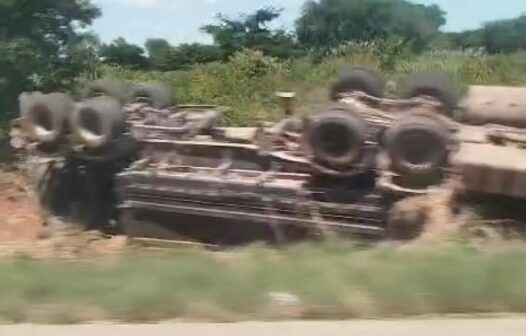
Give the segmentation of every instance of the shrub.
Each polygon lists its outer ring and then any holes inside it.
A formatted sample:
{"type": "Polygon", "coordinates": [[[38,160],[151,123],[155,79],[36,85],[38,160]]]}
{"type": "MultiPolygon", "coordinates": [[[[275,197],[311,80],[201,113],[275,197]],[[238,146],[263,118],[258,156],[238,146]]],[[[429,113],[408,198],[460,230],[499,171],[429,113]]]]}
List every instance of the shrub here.
{"type": "Polygon", "coordinates": [[[280,109],[274,96],[276,91],[294,91],[298,93],[297,104],[299,110],[309,112],[316,109],[318,105],[325,104],[328,96],[327,89],[346,66],[363,65],[382,72],[386,79],[399,80],[412,73],[434,70],[446,71],[460,92],[468,84],[521,85],[526,85],[526,64],[524,52],[498,55],[487,55],[483,50],[430,50],[421,54],[412,54],[396,38],[385,41],[367,42],[361,43],[351,42],[334,49],[293,60],[286,61],[264,56],[260,51],[244,50],[233,55],[227,62],[199,65],[190,70],[160,73],[136,71],[121,67],[101,66],[91,77],[101,77],[118,78],[129,81],[159,80],[169,86],[181,103],[211,103],[230,107],[223,120],[225,125],[251,125],[260,120],[274,120],[280,117],[280,109]]]}

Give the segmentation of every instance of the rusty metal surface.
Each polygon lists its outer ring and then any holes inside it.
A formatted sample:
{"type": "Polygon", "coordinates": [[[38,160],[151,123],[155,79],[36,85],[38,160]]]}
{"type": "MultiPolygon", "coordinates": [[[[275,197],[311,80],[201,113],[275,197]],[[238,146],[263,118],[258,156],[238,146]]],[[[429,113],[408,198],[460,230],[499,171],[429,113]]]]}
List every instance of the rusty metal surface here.
{"type": "MultiPolygon", "coordinates": [[[[409,113],[429,116],[444,123],[452,133],[450,167],[444,167],[444,176],[456,179],[470,192],[496,194],[522,198],[526,196],[526,132],[518,128],[493,125],[475,126],[463,125],[449,118],[437,114],[437,102],[424,97],[407,100],[379,99],[357,93],[343,96],[340,101],[349,105],[367,121],[367,156],[349,171],[338,172],[316,165],[306,149],[304,135],[305,119],[292,115],[274,124],[231,128],[218,126],[219,118],[226,109],[211,105],[185,105],[159,110],[141,103],[124,105],[127,127],[126,134],[137,143],[137,149],[114,178],[116,188],[107,190],[118,199],[119,221],[129,236],[136,238],[193,241],[214,245],[245,243],[252,240],[267,239],[276,242],[335,232],[382,237],[392,198],[431,193],[447,185],[442,183],[417,189],[404,185],[404,177],[393,173],[382,144],[382,133],[409,113]]],[[[506,93],[502,88],[474,87],[463,103],[471,110],[478,110],[480,120],[491,122],[504,121],[520,126],[523,110],[522,100],[526,100],[523,90],[511,88],[506,93]],[[505,119],[488,117],[490,111],[506,113],[505,119]]],[[[57,148],[45,148],[28,140],[23,134],[23,120],[16,120],[12,129],[12,146],[25,155],[59,159],[71,155],[81,159],[82,147],[71,147],[66,141],[57,148]]]]}
{"type": "Polygon", "coordinates": [[[514,147],[485,144],[463,143],[451,162],[463,186],[467,191],[493,194],[504,195],[523,198],[526,197],[526,150],[514,147]]]}
{"type": "Polygon", "coordinates": [[[470,86],[467,93],[459,105],[465,112],[465,120],[467,123],[482,124],[494,123],[517,127],[526,127],[526,88],[522,87],[484,86],[470,86]]]}
{"type": "MultiPolygon", "coordinates": [[[[217,243],[216,239],[223,242],[240,243],[247,237],[247,229],[253,235],[257,230],[267,230],[267,236],[258,237],[262,239],[273,239],[273,230],[281,231],[284,239],[292,229],[294,234],[306,236],[318,230],[321,224],[329,229],[341,233],[377,236],[383,233],[386,211],[381,195],[372,190],[346,190],[347,202],[326,201],[322,198],[330,196],[331,190],[309,186],[310,176],[306,174],[288,173],[275,173],[250,170],[230,170],[222,171],[217,169],[173,166],[160,169],[154,165],[139,171],[127,171],[119,176],[119,187],[123,197],[121,209],[127,219],[127,227],[131,235],[145,235],[149,238],[160,238],[148,231],[148,225],[152,226],[152,221],[141,224],[140,213],[152,213],[163,214],[167,226],[166,218],[188,218],[196,223],[196,231],[187,234],[195,234],[199,231],[197,223],[207,222],[208,228],[202,235],[207,243],[217,243]],[[222,228],[230,237],[212,237],[209,233],[222,228]],[[238,223],[235,229],[225,223],[238,223]],[[256,224],[260,229],[253,229],[256,224]]],[[[176,221],[170,225],[173,231],[181,230],[181,224],[176,221]]],[[[153,225],[163,225],[158,222],[153,225]]]]}
{"type": "MultiPolygon", "coordinates": [[[[454,141],[451,148],[450,173],[446,176],[459,180],[465,190],[474,193],[495,194],[519,198],[526,198],[526,136],[526,130],[521,128],[526,126],[526,88],[486,86],[472,86],[460,104],[466,113],[464,125],[448,118],[441,118],[450,128],[454,141]]],[[[405,101],[373,98],[360,93],[341,98],[344,102],[349,104],[366,115],[369,122],[387,128],[399,118],[412,111],[424,110],[433,111],[433,102],[409,100],[405,101]]],[[[377,182],[381,188],[389,192],[409,194],[427,193],[439,186],[430,186],[431,189],[416,190],[394,183],[398,176],[389,170],[389,163],[383,162],[379,167],[379,178],[377,182]]]]}
{"type": "Polygon", "coordinates": [[[460,142],[475,143],[488,143],[488,129],[483,127],[471,126],[466,125],[459,128],[457,133],[455,135],[460,142]]]}
{"type": "Polygon", "coordinates": [[[152,108],[145,104],[138,103],[124,106],[124,112],[128,123],[130,131],[137,140],[156,139],[174,140],[183,138],[188,139],[192,138],[213,129],[216,125],[218,119],[226,109],[215,106],[202,105],[185,105],[161,110],[152,108]]]}

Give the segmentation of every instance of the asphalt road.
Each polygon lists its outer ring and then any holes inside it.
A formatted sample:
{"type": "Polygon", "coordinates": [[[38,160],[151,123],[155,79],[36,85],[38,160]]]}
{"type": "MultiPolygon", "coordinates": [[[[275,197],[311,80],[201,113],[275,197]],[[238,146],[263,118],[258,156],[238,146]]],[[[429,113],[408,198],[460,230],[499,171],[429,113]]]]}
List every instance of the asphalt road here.
{"type": "Polygon", "coordinates": [[[124,325],[102,324],[71,326],[46,326],[28,325],[0,326],[0,335],[19,336],[72,336],[102,336],[166,336],[171,335],[198,336],[246,336],[282,336],[348,336],[352,335],[375,336],[410,336],[414,335],[431,336],[526,336],[526,318],[507,318],[505,319],[449,319],[386,321],[321,322],[248,323],[228,324],[203,324],[167,323],[152,325],[124,325]]]}

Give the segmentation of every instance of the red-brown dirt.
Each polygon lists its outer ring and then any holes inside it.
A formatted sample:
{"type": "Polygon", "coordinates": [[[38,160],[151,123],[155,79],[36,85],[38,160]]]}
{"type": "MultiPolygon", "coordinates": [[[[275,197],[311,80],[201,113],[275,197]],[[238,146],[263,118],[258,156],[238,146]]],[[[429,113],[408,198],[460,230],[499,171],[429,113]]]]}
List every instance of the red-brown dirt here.
{"type": "Polygon", "coordinates": [[[46,220],[45,215],[39,205],[37,194],[32,186],[24,176],[18,171],[0,171],[0,257],[26,257],[35,259],[56,258],[74,258],[104,255],[119,253],[126,248],[127,244],[125,237],[106,237],[97,232],[85,232],[74,225],[67,224],[62,228],[52,228],[45,225],[46,220]]]}
{"type": "Polygon", "coordinates": [[[13,241],[33,241],[39,239],[42,231],[44,220],[42,213],[39,207],[36,194],[27,181],[19,172],[12,172],[0,171],[0,242],[13,241]]]}

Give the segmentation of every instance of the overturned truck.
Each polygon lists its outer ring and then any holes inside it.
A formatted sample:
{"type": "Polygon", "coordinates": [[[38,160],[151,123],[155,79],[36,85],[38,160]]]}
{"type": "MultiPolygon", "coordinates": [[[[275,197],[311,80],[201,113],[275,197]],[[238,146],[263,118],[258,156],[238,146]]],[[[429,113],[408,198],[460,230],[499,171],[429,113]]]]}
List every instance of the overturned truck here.
{"type": "Polygon", "coordinates": [[[139,240],[157,239],[195,242],[212,245],[244,244],[256,240],[264,240],[275,243],[337,234],[376,239],[386,237],[390,210],[401,199],[453,187],[461,197],[471,193],[523,197],[526,189],[521,187],[525,152],[521,150],[523,133],[520,129],[526,110],[522,88],[472,87],[462,100],[457,99],[447,79],[441,75],[427,74],[409,77],[397,97],[385,97],[384,81],[376,73],[364,68],[354,68],[331,88],[331,100],[322,111],[308,115],[293,112],[290,105],[294,95],[281,94],[287,116],[281,122],[242,128],[220,128],[219,120],[226,108],[210,105],[176,105],[167,90],[160,85],[144,84],[125,89],[122,84],[102,81],[90,84],[81,102],[74,102],[64,94],[24,93],[20,99],[21,117],[14,122],[12,131],[13,145],[34,170],[44,207],[54,216],[62,216],[89,227],[124,234],[139,240]],[[493,150],[490,159],[476,155],[493,150]]]}

